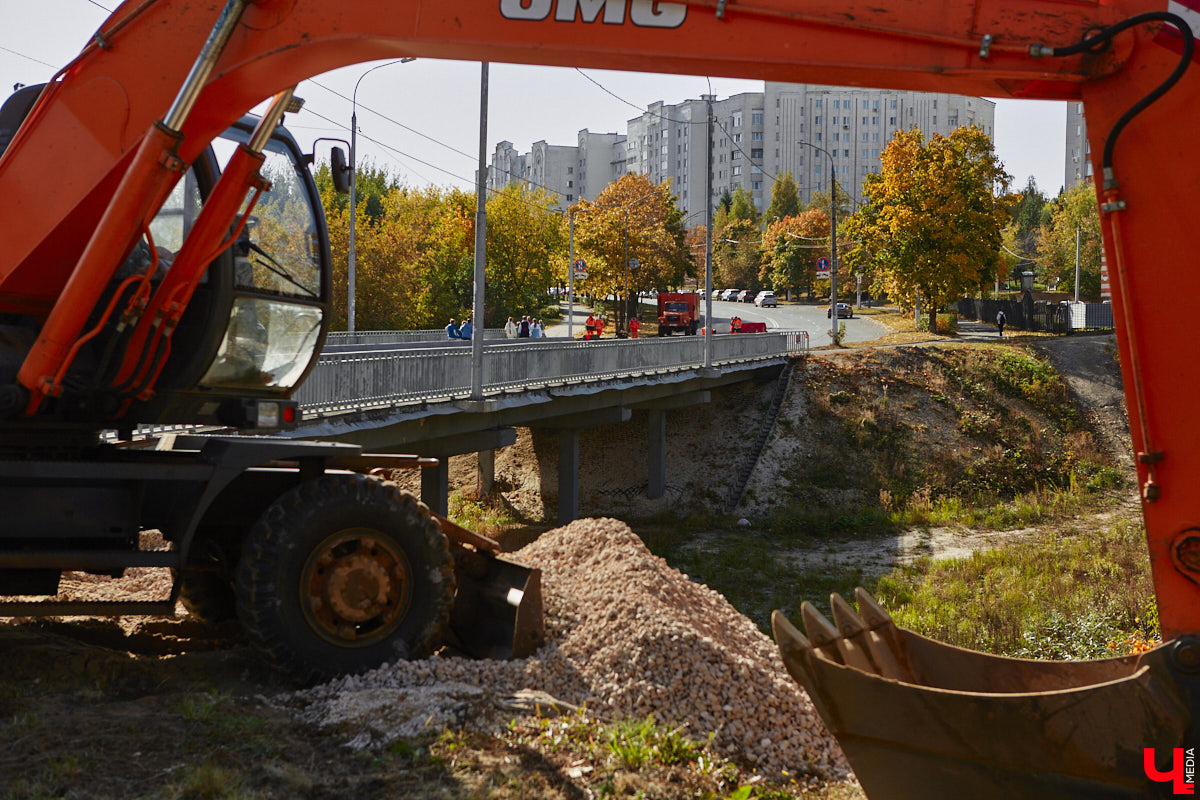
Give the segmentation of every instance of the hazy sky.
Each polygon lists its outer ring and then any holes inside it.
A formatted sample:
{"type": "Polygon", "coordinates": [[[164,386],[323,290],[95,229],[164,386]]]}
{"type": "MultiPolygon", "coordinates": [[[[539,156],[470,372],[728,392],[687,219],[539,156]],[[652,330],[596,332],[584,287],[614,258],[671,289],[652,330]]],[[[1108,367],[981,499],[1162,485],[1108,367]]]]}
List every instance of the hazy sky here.
{"type": "MultiPolygon", "coordinates": [[[[381,68],[362,79],[358,89],[359,154],[416,185],[432,184],[471,188],[478,150],[479,63],[424,60],[381,68]]],[[[490,97],[487,141],[489,157],[498,141],[509,140],[523,153],[542,138],[552,144],[573,145],[581,127],[596,132],[625,132],[625,122],[656,99],[671,104],[708,92],[707,78],[586,70],[587,77],[572,69],[493,64],[490,69],[490,97]]],[[[0,98],[6,97],[14,83],[31,84],[47,80],[80,50],[117,0],[0,0],[0,98]]],[[[1064,170],[1065,104],[1056,102],[998,100],[995,115],[995,148],[1018,190],[1032,174],[1043,192],[1053,197],[1062,183],[1064,170]]],[[[359,78],[373,63],[333,71],[301,85],[297,93],[307,101],[304,112],[287,117],[287,124],[302,144],[321,136],[348,138],[351,109],[350,97],[359,78]]],[[[713,78],[712,89],[720,97],[743,91],[762,91],[762,82],[713,78]]]]}

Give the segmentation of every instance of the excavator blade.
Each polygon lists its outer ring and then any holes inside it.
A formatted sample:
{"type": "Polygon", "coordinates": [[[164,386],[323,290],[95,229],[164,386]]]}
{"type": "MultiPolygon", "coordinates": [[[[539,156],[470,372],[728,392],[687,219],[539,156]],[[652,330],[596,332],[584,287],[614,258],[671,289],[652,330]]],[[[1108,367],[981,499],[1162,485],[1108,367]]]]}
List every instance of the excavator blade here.
{"type": "Polygon", "coordinates": [[[858,612],[837,594],[831,596],[834,624],[807,602],[800,609],[807,635],[798,631],[779,610],[772,617],[773,632],[788,672],[807,691],[830,732],[834,733],[870,800],[945,798],[1048,800],[1163,797],[1184,785],[1186,764],[1194,764],[1193,708],[1200,697],[1200,640],[1186,636],[1139,655],[1088,662],[1044,662],[993,656],[940,643],[898,627],[869,594],[858,588],[858,612]]]}
{"type": "Polygon", "coordinates": [[[444,517],[434,514],[450,542],[455,564],[457,591],[451,614],[448,644],[471,657],[494,659],[523,658],[533,653],[544,641],[544,612],[541,588],[541,571],[500,555],[500,547],[495,541],[461,527],[444,517]]]}

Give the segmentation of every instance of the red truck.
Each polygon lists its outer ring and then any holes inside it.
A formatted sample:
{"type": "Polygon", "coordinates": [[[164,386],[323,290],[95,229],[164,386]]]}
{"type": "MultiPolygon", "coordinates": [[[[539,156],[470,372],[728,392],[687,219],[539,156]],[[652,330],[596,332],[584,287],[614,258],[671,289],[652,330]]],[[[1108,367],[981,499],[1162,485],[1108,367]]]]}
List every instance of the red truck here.
{"type": "Polygon", "coordinates": [[[693,292],[662,292],[657,295],[659,336],[666,336],[678,331],[682,332],[686,335],[695,335],[699,327],[699,295],[693,292]]]}

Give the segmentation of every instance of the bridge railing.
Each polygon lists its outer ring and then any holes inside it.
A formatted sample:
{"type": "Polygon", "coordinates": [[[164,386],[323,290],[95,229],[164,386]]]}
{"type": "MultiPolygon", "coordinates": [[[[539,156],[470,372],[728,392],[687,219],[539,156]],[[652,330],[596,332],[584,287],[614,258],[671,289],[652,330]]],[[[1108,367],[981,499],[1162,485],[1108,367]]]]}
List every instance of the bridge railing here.
{"type": "MultiPolygon", "coordinates": [[[[703,336],[687,336],[589,342],[544,340],[487,349],[484,355],[484,389],[490,391],[698,369],[704,362],[703,336]]],[[[325,353],[295,396],[307,413],[369,407],[416,399],[431,399],[468,394],[471,386],[471,349],[466,346],[438,348],[432,351],[416,349],[385,352],[377,356],[363,353],[325,353]]],[[[803,331],[785,331],[769,333],[713,336],[713,362],[718,366],[802,353],[808,350],[808,333],[803,331]]]]}
{"type": "MultiPolygon", "coordinates": [[[[352,333],[343,331],[331,332],[326,336],[326,345],[372,345],[403,344],[440,341],[448,339],[445,329],[421,329],[419,330],[393,331],[359,331],[352,333]]],[[[504,330],[501,328],[485,329],[484,336],[485,340],[505,338],[504,330]]]]}

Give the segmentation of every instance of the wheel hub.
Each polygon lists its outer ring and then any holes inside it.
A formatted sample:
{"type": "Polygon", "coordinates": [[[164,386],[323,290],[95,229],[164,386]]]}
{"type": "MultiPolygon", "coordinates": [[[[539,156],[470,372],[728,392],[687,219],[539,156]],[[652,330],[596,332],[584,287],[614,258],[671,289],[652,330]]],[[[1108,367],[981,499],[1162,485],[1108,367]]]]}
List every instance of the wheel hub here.
{"type": "Polygon", "coordinates": [[[377,642],[391,634],[407,614],[411,598],[411,577],[407,559],[394,543],[369,531],[356,529],[338,532],[312,552],[305,566],[301,589],[305,616],[316,632],[323,638],[343,646],[365,646],[377,642]]]}

